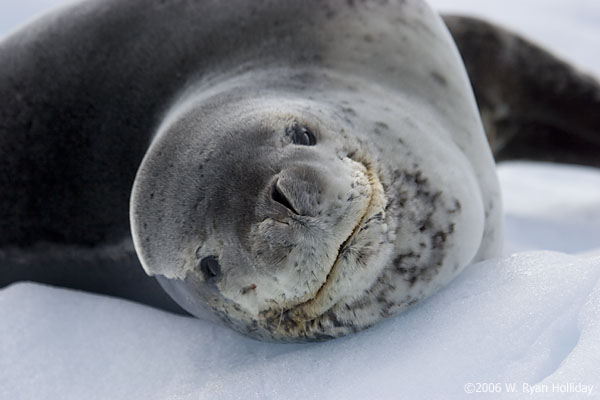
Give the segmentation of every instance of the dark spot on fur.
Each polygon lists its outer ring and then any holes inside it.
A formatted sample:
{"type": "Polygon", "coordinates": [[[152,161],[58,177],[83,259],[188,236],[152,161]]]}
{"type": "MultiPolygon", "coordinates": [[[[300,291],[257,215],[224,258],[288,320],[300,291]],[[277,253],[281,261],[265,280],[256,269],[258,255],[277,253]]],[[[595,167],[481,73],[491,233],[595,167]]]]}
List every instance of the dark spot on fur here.
{"type": "Polygon", "coordinates": [[[386,123],[379,121],[378,121],[374,124],[379,128],[384,130],[388,130],[389,128],[389,127],[386,123]]]}
{"type": "Polygon", "coordinates": [[[349,107],[342,107],[342,111],[346,114],[353,116],[356,116],[357,114],[355,110],[353,108],[349,107]]]}
{"type": "Polygon", "coordinates": [[[453,208],[448,210],[448,213],[453,214],[461,211],[462,207],[462,206],[459,200],[455,199],[454,202],[454,206],[453,208]]]}
{"type": "Polygon", "coordinates": [[[242,293],[244,295],[251,291],[251,290],[255,290],[257,286],[254,283],[246,287],[242,288],[241,294],[242,293]]]}
{"type": "Polygon", "coordinates": [[[335,337],[335,336],[323,334],[321,333],[315,333],[314,332],[313,337],[316,341],[324,341],[328,340],[336,338],[335,337]]]}
{"type": "Polygon", "coordinates": [[[434,234],[432,238],[433,240],[433,248],[439,248],[443,246],[447,239],[447,235],[446,232],[440,231],[439,231],[434,234]]]}
{"type": "Polygon", "coordinates": [[[447,86],[448,83],[446,78],[442,75],[439,73],[435,71],[434,70],[431,74],[432,78],[439,84],[442,86],[447,86]]]}
{"type": "MultiPolygon", "coordinates": [[[[341,322],[337,317],[332,311],[329,311],[326,315],[329,319],[334,327],[338,328],[341,327],[346,327],[347,325],[341,322]]],[[[346,307],[350,307],[347,305],[346,303],[346,307]]]]}
{"type": "Polygon", "coordinates": [[[325,7],[325,16],[327,19],[331,19],[336,16],[336,14],[335,10],[327,5],[325,7]]]}
{"type": "Polygon", "coordinates": [[[412,299],[407,302],[407,305],[410,306],[411,306],[417,303],[418,301],[418,299],[416,298],[414,299],[412,299]]]}

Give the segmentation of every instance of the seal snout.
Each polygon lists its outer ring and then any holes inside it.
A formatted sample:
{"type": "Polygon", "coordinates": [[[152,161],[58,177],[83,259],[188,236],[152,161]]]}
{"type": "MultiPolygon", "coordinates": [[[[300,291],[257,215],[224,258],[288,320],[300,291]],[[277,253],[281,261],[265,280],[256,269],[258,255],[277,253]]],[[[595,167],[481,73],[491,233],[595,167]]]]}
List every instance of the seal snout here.
{"type": "Polygon", "coordinates": [[[282,170],[274,179],[271,183],[268,191],[269,195],[269,206],[279,214],[284,213],[289,217],[314,217],[318,216],[319,206],[322,202],[321,198],[325,189],[326,179],[321,173],[311,166],[305,165],[300,165],[282,170]]]}

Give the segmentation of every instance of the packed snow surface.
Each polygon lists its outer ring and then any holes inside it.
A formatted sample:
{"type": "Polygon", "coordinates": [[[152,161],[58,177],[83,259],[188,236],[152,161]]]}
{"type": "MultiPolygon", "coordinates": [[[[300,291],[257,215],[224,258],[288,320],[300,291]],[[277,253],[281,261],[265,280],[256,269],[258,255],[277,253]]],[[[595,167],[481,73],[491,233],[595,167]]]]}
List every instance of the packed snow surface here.
{"type": "MultiPolygon", "coordinates": [[[[588,168],[513,162],[499,167],[506,214],[505,256],[473,265],[443,290],[407,312],[359,334],[320,344],[288,345],[256,342],[208,322],[174,315],[118,299],[27,283],[16,284],[0,291],[0,399],[264,399],[340,399],[565,398],[600,398],[600,171],[588,168]]],[[[435,0],[431,2],[438,9],[485,16],[528,35],[589,72],[600,75],[600,3],[596,0],[435,0]]],[[[15,29],[20,23],[61,1],[22,0],[18,3],[0,0],[0,37],[15,29]]]]}
{"type": "Polygon", "coordinates": [[[190,318],[176,316],[117,299],[31,284],[18,284],[0,292],[0,335],[2,354],[0,361],[0,397],[7,399],[57,398],[62,399],[158,399],[173,398],[276,399],[461,398],[470,385],[501,383],[499,390],[506,397],[511,385],[515,385],[516,397],[527,396],[527,387],[548,388],[548,396],[557,395],[561,386],[572,385],[589,388],[598,397],[600,390],[600,257],[579,257],[545,251],[523,253],[474,265],[449,286],[424,303],[363,333],[320,344],[296,345],[262,343],[241,336],[226,328],[190,318]]]}

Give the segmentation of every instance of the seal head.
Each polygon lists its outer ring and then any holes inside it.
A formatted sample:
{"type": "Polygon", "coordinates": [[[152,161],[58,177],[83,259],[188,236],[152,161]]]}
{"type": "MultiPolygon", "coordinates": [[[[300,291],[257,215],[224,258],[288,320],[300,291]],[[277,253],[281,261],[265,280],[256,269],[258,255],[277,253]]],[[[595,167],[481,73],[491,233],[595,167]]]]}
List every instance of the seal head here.
{"type": "MultiPolygon", "coordinates": [[[[293,86],[271,91],[256,86],[256,73],[199,92],[208,94],[181,101],[171,110],[142,163],[135,182],[131,204],[132,231],[136,248],[146,272],[157,276],[167,292],[192,314],[205,318],[208,309],[234,329],[257,338],[285,341],[322,340],[360,330],[427,295],[430,285],[437,286],[451,278],[456,270],[474,257],[483,234],[483,215],[481,199],[470,200],[476,184],[464,160],[451,161],[457,168],[468,170],[438,178],[437,167],[430,171],[417,160],[434,150],[424,148],[420,157],[405,149],[397,152],[400,162],[390,163],[384,146],[368,140],[356,111],[343,111],[336,99],[308,100],[306,95],[294,94],[293,86]],[[455,239],[467,242],[462,252],[448,251],[455,239]],[[430,185],[455,184],[456,188],[449,194],[430,185]],[[406,248],[405,268],[395,251],[406,248]],[[468,212],[462,211],[460,204],[474,203],[468,212]],[[396,268],[395,277],[385,277],[393,273],[389,266],[396,268]],[[447,219],[448,209],[453,210],[453,218],[447,219]],[[399,246],[397,233],[404,235],[399,246]]],[[[353,99],[353,94],[341,91],[338,77],[323,75],[321,84],[329,95],[353,99]]]]}

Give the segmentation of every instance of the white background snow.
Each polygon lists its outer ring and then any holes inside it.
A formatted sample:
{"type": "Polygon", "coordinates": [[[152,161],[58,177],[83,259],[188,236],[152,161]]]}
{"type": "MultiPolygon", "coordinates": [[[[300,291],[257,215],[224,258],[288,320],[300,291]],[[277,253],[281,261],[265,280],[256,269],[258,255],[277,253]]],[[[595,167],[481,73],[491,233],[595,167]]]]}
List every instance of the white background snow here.
{"type": "MultiPolygon", "coordinates": [[[[178,316],[117,299],[32,284],[17,284],[0,291],[0,399],[209,399],[216,398],[335,399],[558,398],[600,398],[600,171],[595,169],[514,162],[499,167],[506,211],[506,257],[473,265],[441,292],[408,312],[360,334],[325,343],[304,345],[282,345],[257,342],[210,323],[178,316]],[[591,393],[576,393],[593,385],[591,393]],[[546,393],[528,393],[528,389],[538,389],[546,393]]],[[[430,2],[439,9],[481,15],[503,23],[535,39],[588,72],[600,77],[600,0],[437,0],[430,2]]],[[[60,2],[56,0],[22,0],[18,3],[0,0],[0,38],[33,15],[60,2]]]]}

